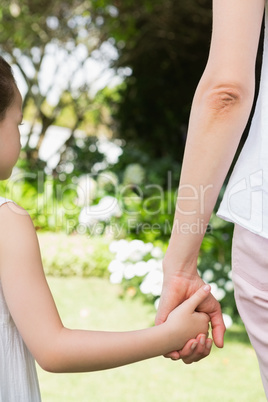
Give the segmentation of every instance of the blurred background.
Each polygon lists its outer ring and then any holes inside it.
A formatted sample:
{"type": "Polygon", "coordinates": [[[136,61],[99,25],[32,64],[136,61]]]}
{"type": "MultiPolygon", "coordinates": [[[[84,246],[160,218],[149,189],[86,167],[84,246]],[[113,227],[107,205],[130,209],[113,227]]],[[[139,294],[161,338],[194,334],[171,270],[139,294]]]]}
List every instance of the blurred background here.
{"type": "MultiPolygon", "coordinates": [[[[0,183],[1,195],[14,200],[28,210],[34,222],[39,237],[45,270],[61,312],[69,324],[106,329],[105,322],[117,322],[121,329],[131,329],[136,325],[152,325],[160,296],[163,277],[161,264],[170,236],[191,104],[195,89],[204,69],[208,55],[211,31],[211,0],[115,0],[64,0],[0,1],[0,53],[12,66],[17,83],[24,99],[21,133],[22,150],[20,159],[9,180],[0,183]],[[96,306],[96,316],[103,315],[101,308],[107,309],[104,320],[92,321],[90,303],[96,306]],[[130,309],[135,319],[128,321],[130,309]]],[[[228,332],[226,351],[219,351],[192,369],[179,364],[180,376],[185,376],[180,394],[174,389],[179,369],[165,360],[154,363],[140,363],[129,368],[113,370],[111,374],[78,375],[61,377],[61,384],[51,375],[40,371],[42,395],[45,401],[89,401],[94,395],[94,401],[194,401],[198,400],[251,401],[264,400],[255,356],[249,343],[234,303],[230,262],[232,226],[213,215],[201,248],[198,269],[204,280],[211,284],[213,294],[221,303],[228,332]],[[212,366],[215,377],[212,384],[204,380],[202,370],[209,372],[212,366]],[[126,380],[139,393],[128,392],[124,387],[126,380]],[[249,381],[241,372],[248,366],[249,381]],[[190,386],[193,376],[197,382],[195,389],[190,386]],[[226,387],[226,381],[233,381],[231,388],[226,387]],[[160,378],[165,380],[159,389],[160,378]],[[108,388],[100,386],[104,381],[108,388]],[[142,369],[147,375],[141,376],[142,369]]],[[[256,70],[257,76],[260,66],[259,57],[256,70]]]]}

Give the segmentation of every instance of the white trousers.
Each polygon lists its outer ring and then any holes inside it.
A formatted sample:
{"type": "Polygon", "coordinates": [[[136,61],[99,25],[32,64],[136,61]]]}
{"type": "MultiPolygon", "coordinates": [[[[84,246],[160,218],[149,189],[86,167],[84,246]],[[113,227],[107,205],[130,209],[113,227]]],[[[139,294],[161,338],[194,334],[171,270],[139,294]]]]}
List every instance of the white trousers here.
{"type": "Polygon", "coordinates": [[[244,323],[252,345],[257,355],[263,384],[267,398],[268,400],[268,239],[259,236],[236,224],[234,230],[232,253],[232,261],[233,279],[235,291],[235,299],[239,313],[244,323]]]}

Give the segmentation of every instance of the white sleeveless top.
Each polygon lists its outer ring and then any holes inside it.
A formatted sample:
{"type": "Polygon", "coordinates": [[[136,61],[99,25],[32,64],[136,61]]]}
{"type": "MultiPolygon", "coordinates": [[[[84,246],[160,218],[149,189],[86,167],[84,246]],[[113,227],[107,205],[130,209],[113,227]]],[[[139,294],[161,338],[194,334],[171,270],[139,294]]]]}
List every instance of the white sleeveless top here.
{"type": "MultiPolygon", "coordinates": [[[[0,281],[0,402],[37,402],[41,401],[38,381],[35,364],[33,357],[27,348],[20,334],[17,329],[8,309],[4,296],[2,287],[0,281]]],[[[5,203],[11,201],[0,197],[0,207],[5,203]]]]}
{"type": "Polygon", "coordinates": [[[268,7],[266,7],[265,18],[265,33],[263,59],[259,96],[257,102],[248,137],[239,157],[227,186],[224,196],[217,214],[220,218],[236,223],[245,228],[263,237],[268,238],[268,7]]]}

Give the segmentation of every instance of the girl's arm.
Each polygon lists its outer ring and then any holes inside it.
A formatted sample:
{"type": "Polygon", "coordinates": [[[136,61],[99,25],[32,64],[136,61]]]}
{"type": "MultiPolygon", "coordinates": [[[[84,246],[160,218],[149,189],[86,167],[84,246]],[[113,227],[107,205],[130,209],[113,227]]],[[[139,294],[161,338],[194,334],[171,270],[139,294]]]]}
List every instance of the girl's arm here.
{"type": "MultiPolygon", "coordinates": [[[[248,120],[253,101],[255,86],[255,63],[265,3],[265,0],[213,0],[213,26],[211,46],[207,66],[196,91],[193,102],[181,175],[177,205],[172,233],[168,249],[164,261],[164,286],[156,320],[157,324],[163,322],[171,310],[190,296],[203,283],[197,272],[197,259],[201,243],[218,195],[235,154],[241,137],[248,120]]],[[[211,295],[201,306],[202,310],[210,315],[212,323],[214,340],[217,346],[223,347],[224,324],[222,320],[220,306],[211,295]]]]}
{"type": "Polygon", "coordinates": [[[45,278],[42,265],[37,237],[31,219],[23,209],[10,203],[3,205],[0,209],[0,220],[1,224],[0,239],[0,272],[2,285],[6,301],[14,321],[26,344],[39,365],[46,370],[54,372],[76,372],[100,370],[120,366],[167,353],[173,350],[182,348],[189,338],[196,337],[200,332],[207,333],[209,317],[205,314],[195,312],[195,308],[208,296],[209,290],[200,289],[194,296],[171,313],[167,321],[162,325],[142,330],[126,332],[106,332],[68,329],[63,326],[45,278]]]}

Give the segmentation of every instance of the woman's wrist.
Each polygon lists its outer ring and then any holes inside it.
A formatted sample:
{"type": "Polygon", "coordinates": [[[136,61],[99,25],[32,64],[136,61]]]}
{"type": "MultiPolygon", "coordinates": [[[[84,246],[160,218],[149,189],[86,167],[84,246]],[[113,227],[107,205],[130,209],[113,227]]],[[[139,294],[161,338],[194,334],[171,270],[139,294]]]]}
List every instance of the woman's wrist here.
{"type": "Polygon", "coordinates": [[[191,254],[187,254],[179,247],[175,248],[170,245],[169,246],[163,260],[163,269],[164,275],[197,275],[197,267],[198,253],[191,252],[191,254]]]}

